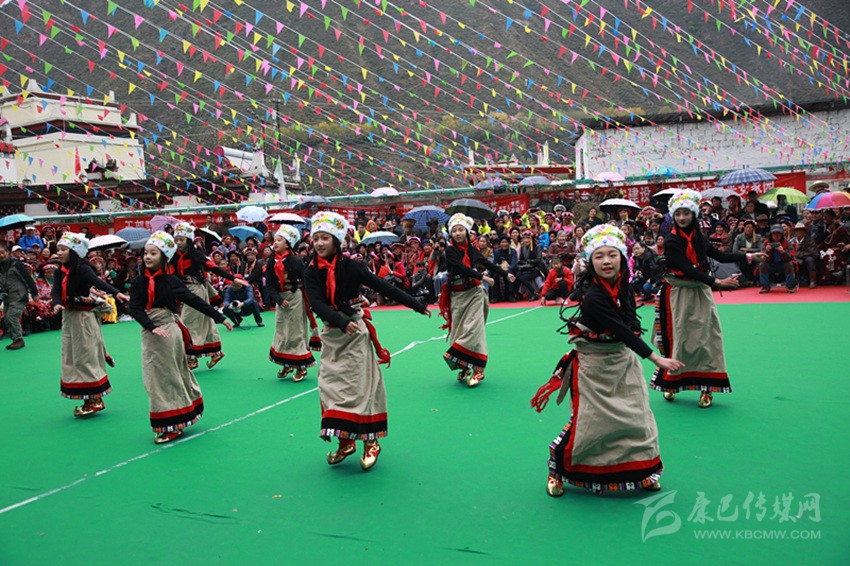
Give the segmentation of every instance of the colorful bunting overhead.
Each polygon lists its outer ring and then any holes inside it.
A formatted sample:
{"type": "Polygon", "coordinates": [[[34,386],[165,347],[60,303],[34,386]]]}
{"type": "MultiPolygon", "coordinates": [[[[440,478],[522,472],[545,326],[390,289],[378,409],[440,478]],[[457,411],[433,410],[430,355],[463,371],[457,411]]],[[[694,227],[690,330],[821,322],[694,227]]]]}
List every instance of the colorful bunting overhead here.
{"type": "MultiPolygon", "coordinates": [[[[46,91],[71,99],[106,101],[114,90],[124,124],[134,111],[149,178],[166,183],[168,191],[202,199],[218,190],[217,199],[233,202],[242,197],[223,188],[238,179],[211,150],[221,143],[249,151],[262,148],[274,162],[299,161],[306,184],[339,193],[366,192],[380,184],[409,189],[435,189],[463,185],[468,152],[502,161],[514,154],[531,163],[546,142],[556,163],[569,164],[575,139],[587,133],[604,140],[607,131],[622,130],[628,141],[612,150],[631,157],[645,173],[658,165],[628,144],[644,144],[681,161],[683,170],[707,171],[716,161],[709,146],[655,120],[646,105],[714,126],[719,133],[800,166],[847,156],[850,140],[777,86],[776,77],[763,75],[774,63],[786,79],[836,101],[850,103],[850,35],[796,0],[743,3],[726,0],[688,0],[675,19],[649,1],[625,0],[620,7],[596,0],[524,1],[469,0],[463,10],[423,1],[407,4],[385,0],[313,0],[270,4],[245,0],[148,0],[138,6],[108,0],[105,5],[66,1],[56,6],[22,0],[0,11],[7,31],[0,38],[0,90],[24,103],[32,79],[46,91]],[[803,122],[818,135],[802,138],[764,113],[769,108],[803,122]],[[718,37],[766,63],[747,69],[733,53],[716,48],[718,37]]],[[[243,179],[255,192],[268,190],[264,178],[243,179]]],[[[110,188],[92,185],[91,189],[120,200],[127,200],[110,188]]]]}

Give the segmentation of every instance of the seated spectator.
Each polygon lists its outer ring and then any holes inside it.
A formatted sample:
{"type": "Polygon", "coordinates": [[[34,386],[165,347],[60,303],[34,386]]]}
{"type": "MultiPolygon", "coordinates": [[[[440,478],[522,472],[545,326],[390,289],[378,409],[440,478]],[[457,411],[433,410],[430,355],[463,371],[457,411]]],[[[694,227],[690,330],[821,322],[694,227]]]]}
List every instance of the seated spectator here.
{"type": "Polygon", "coordinates": [[[409,293],[415,297],[423,297],[429,305],[435,303],[434,288],[434,282],[429,274],[424,260],[420,260],[416,264],[411,280],[410,290],[409,293]]]}
{"type": "Polygon", "coordinates": [[[442,239],[435,243],[427,264],[428,269],[434,282],[434,293],[436,298],[439,298],[442,290],[442,286],[448,281],[448,271],[445,250],[446,243],[442,239]]]}
{"type": "MultiPolygon", "coordinates": [[[[409,281],[403,265],[400,261],[396,261],[396,255],[389,249],[384,249],[381,253],[382,264],[376,276],[385,280],[398,288],[406,290],[409,286],[409,281]]],[[[378,301],[379,304],[383,304],[383,301],[378,301]]]]}
{"type": "Polygon", "coordinates": [[[648,302],[653,300],[661,285],[664,273],[664,265],[659,259],[657,253],[642,242],[636,242],[633,247],[633,274],[630,280],[630,284],[634,292],[641,295],[644,302],[648,302]]]}
{"type": "Polygon", "coordinates": [[[568,241],[568,237],[566,232],[562,230],[558,232],[555,240],[549,247],[546,252],[546,256],[550,261],[555,257],[560,257],[564,263],[571,264],[576,254],[574,245],[568,241]]]}
{"type": "Polygon", "coordinates": [[[759,266],[759,280],[761,287],[760,293],[768,293],[771,288],[770,276],[775,273],[784,273],[787,293],[796,293],[794,257],[794,248],[785,238],[781,225],[776,224],[771,228],[770,237],[764,244],[764,251],[768,256],[759,266]]]}
{"type": "Polygon", "coordinates": [[[796,257],[801,274],[808,276],[808,286],[813,289],[817,287],[817,281],[818,265],[820,258],[819,251],[813,235],[806,224],[799,222],[794,226],[794,236],[791,241],[796,250],[796,257]]]}
{"type": "Polygon", "coordinates": [[[542,263],[539,248],[536,244],[533,232],[530,230],[525,230],[522,235],[522,245],[517,256],[517,292],[524,286],[527,296],[529,299],[538,297],[541,286],[541,267],[542,263]]]}
{"type": "MultiPolygon", "coordinates": [[[[507,272],[516,275],[517,271],[517,256],[516,252],[510,245],[510,240],[508,236],[503,235],[499,240],[498,248],[494,251],[493,258],[493,262],[507,272]]],[[[492,295],[493,302],[501,302],[503,301],[516,302],[514,284],[507,278],[494,273],[494,283],[492,295]]]]}
{"type": "Polygon", "coordinates": [[[257,326],[262,328],[264,325],[259,306],[255,298],[253,289],[249,282],[241,275],[236,275],[231,284],[226,287],[224,293],[223,314],[229,318],[233,323],[234,327],[239,327],[246,316],[253,315],[257,326]]]}
{"type": "Polygon", "coordinates": [[[44,246],[45,248],[44,242],[41,237],[36,234],[35,226],[30,225],[25,227],[24,235],[22,234],[17,243],[25,252],[31,250],[34,245],[38,245],[39,252],[44,246]]]}
{"type": "Polygon", "coordinates": [[[725,222],[721,221],[714,224],[714,232],[709,235],[709,242],[720,251],[724,252],[728,252],[731,250],[732,240],[728,231],[729,227],[725,222]]]}
{"type": "Polygon", "coordinates": [[[563,264],[565,263],[560,256],[555,256],[551,258],[551,268],[548,273],[540,294],[540,299],[541,305],[545,305],[547,301],[558,301],[563,302],[569,295],[572,290],[575,279],[571,270],[563,264]]]}
{"type": "MultiPolygon", "coordinates": [[[[751,254],[755,254],[762,251],[762,239],[757,236],[755,232],[755,222],[750,219],[746,219],[741,222],[743,226],[743,231],[736,236],[732,245],[732,251],[738,253],[751,254]]],[[[738,263],[740,269],[743,276],[742,286],[751,286],[755,281],[755,274],[758,270],[757,265],[755,267],[744,260],[738,263]]]]}
{"type": "Polygon", "coordinates": [[[762,213],[757,215],[756,220],[756,227],[755,231],[757,235],[763,238],[769,238],[770,234],[770,229],[769,218],[767,214],[762,213]]]}

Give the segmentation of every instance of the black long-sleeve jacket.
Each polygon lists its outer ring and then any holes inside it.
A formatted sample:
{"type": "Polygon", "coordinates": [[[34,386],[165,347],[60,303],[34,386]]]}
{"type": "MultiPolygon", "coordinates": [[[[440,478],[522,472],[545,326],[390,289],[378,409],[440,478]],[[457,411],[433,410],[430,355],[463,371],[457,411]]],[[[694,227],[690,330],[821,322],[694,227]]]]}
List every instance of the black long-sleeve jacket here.
{"type": "Polygon", "coordinates": [[[62,285],[66,276],[61,267],[55,270],[54,280],[51,293],[53,305],[61,305],[66,308],[74,309],[74,304],[81,298],[89,296],[91,287],[94,287],[106,293],[117,295],[119,290],[97,276],[91,265],[84,261],[80,261],[76,266],[72,267],[69,273],[70,278],[67,284],[67,295],[65,305],[62,301],[62,285]]]}
{"type": "Polygon", "coordinates": [[[311,308],[324,322],[342,330],[346,328],[348,320],[339,313],[344,312],[351,302],[359,297],[361,285],[368,287],[422,314],[428,309],[426,304],[376,276],[365,265],[347,258],[339,257],[335,269],[336,288],[334,302],[339,310],[333,310],[326,296],[327,269],[318,269],[312,262],[304,271],[304,282],[311,308]]]}
{"type": "MultiPolygon", "coordinates": [[[[221,313],[190,291],[180,279],[173,275],[164,274],[155,278],[153,308],[166,308],[177,314],[178,310],[178,302],[186,304],[219,323],[224,322],[225,318],[221,313]]],[[[147,330],[152,331],[157,327],[149,317],[146,312],[148,297],[148,278],[143,274],[130,281],[130,291],[129,314],[147,330]]]]}

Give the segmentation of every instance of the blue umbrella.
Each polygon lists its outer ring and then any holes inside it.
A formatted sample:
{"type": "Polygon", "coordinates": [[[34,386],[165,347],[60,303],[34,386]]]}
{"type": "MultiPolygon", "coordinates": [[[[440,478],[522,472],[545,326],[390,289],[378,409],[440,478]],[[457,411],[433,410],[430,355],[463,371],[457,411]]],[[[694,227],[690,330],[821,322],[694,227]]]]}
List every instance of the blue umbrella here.
{"type": "Polygon", "coordinates": [[[381,231],[377,231],[363,238],[360,243],[362,244],[369,245],[377,243],[380,244],[391,244],[400,241],[400,237],[392,232],[381,231]]]}
{"type": "Polygon", "coordinates": [[[441,208],[434,206],[422,206],[410,210],[401,220],[415,220],[414,230],[427,230],[429,221],[436,219],[439,225],[443,225],[449,220],[450,216],[441,208]]]}
{"type": "Polygon", "coordinates": [[[13,214],[0,218],[0,229],[10,230],[21,227],[34,222],[34,219],[24,214],[13,214]]]}
{"type": "Polygon", "coordinates": [[[548,186],[552,183],[547,177],[539,175],[534,175],[527,177],[523,178],[519,183],[520,186],[548,186]]]}
{"type": "Polygon", "coordinates": [[[116,232],[115,235],[120,237],[129,242],[133,242],[141,240],[147,240],[151,236],[151,232],[148,230],[143,228],[127,227],[116,232]]]}
{"type": "Polygon", "coordinates": [[[679,174],[679,173],[675,168],[667,166],[660,166],[654,168],[649,171],[649,176],[660,177],[673,177],[679,174]]]}
{"type": "Polygon", "coordinates": [[[776,179],[775,175],[767,171],[756,168],[745,167],[742,169],[733,171],[722,176],[717,183],[717,186],[722,187],[745,184],[772,181],[776,179]]]}
{"type": "Polygon", "coordinates": [[[294,210],[302,210],[311,208],[312,205],[329,204],[330,202],[327,198],[319,196],[307,196],[300,202],[293,207],[294,210]]]}
{"type": "Polygon", "coordinates": [[[238,238],[242,241],[246,241],[250,237],[255,237],[258,241],[262,240],[263,234],[257,229],[250,226],[236,226],[229,228],[228,232],[232,235],[238,238]]]}

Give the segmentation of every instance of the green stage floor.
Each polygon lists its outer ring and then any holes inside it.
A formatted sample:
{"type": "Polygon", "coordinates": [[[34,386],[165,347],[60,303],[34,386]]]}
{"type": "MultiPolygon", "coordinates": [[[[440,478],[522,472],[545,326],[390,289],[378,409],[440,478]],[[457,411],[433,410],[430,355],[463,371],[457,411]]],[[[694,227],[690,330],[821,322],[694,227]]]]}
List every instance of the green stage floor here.
{"type": "MultiPolygon", "coordinates": [[[[119,365],[109,373],[113,386],[106,411],[84,422],[72,417],[73,402],[59,396],[59,333],[33,335],[22,352],[0,351],[0,379],[6,392],[0,475],[0,564],[141,564],[400,563],[588,563],[677,564],[705,560],[726,564],[782,563],[850,564],[850,490],[845,473],[850,467],[850,354],[844,335],[850,310],[847,302],[719,306],[734,394],[716,395],[713,409],[698,410],[696,393],[681,394],[673,404],[651,391],[665,466],[660,494],[594,496],[571,486],[560,500],[545,495],[547,447],[568,419],[568,407],[552,404],[539,416],[528,403],[566,348],[555,308],[499,309],[490,312],[488,377],[477,390],[458,385],[440,357],[446,347],[437,318],[427,319],[405,310],[374,313],[382,343],[395,354],[391,368],[384,370],[390,403],[390,431],[377,467],[363,474],[356,457],[332,469],[324,460],[330,446],[318,439],[319,409],[315,367],[304,382],[279,381],[267,354],[273,331],[271,314],[264,329],[239,329],[223,335],[226,357],[214,370],[198,370],[207,412],[180,442],[157,448],[147,422],[147,399],[141,380],[138,324],[126,323],[104,327],[106,343],[119,365]]],[[[643,308],[644,327],[651,326],[652,311],[643,308]]]]}

